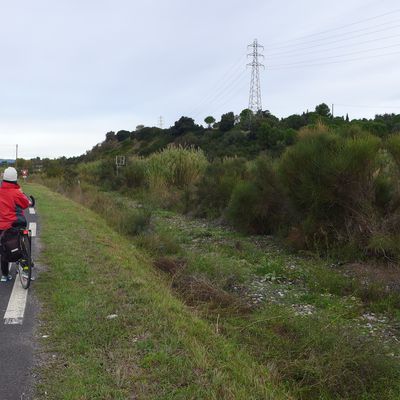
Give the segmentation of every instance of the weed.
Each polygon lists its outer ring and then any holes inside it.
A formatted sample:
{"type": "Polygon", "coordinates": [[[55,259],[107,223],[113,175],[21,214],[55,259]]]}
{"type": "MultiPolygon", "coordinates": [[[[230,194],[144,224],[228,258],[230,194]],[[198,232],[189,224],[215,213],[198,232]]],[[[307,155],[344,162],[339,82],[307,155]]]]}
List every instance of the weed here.
{"type": "Polygon", "coordinates": [[[186,261],[182,259],[178,259],[169,257],[162,257],[155,260],[154,259],[153,265],[158,269],[167,273],[171,275],[175,275],[176,273],[181,272],[186,266],[186,261]]]}
{"type": "Polygon", "coordinates": [[[161,256],[174,255],[179,253],[181,248],[178,240],[172,235],[165,232],[161,231],[159,232],[155,232],[143,233],[139,235],[136,239],[136,243],[139,247],[144,249],[153,255],[157,256],[161,256]]]}
{"type": "Polygon", "coordinates": [[[277,382],[285,382],[291,388],[297,399],[335,399],[339,398],[354,399],[396,399],[384,388],[390,385],[394,391],[399,390],[398,381],[400,375],[396,360],[381,353],[381,346],[377,347],[375,341],[358,336],[352,328],[338,319],[332,320],[322,313],[318,316],[297,317],[283,306],[267,306],[246,320],[228,319],[226,330],[236,338],[240,332],[240,340],[245,343],[254,356],[275,371],[274,375],[277,382]]]}
{"type": "Polygon", "coordinates": [[[121,230],[121,232],[125,233],[129,235],[136,235],[140,234],[144,232],[149,228],[152,214],[149,209],[134,209],[136,210],[131,210],[124,212],[121,219],[118,223],[121,230]]]}

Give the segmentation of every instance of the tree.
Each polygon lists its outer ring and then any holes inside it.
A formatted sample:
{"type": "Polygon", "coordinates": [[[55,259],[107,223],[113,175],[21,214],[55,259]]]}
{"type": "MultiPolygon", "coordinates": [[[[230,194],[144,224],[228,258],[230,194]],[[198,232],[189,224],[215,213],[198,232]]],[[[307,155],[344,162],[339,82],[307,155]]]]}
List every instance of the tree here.
{"type": "Polygon", "coordinates": [[[331,116],[330,109],[327,104],[323,103],[320,104],[315,107],[315,112],[319,115],[323,117],[329,117],[331,116]]]}
{"type": "Polygon", "coordinates": [[[116,140],[117,138],[118,142],[121,142],[129,138],[130,136],[130,132],[125,130],[119,130],[116,135],[116,140]]]}
{"type": "Polygon", "coordinates": [[[208,129],[210,129],[212,124],[216,123],[215,122],[215,118],[211,116],[207,116],[204,120],[204,122],[208,125],[208,129]]]}
{"type": "Polygon", "coordinates": [[[251,121],[253,117],[253,113],[252,110],[248,109],[244,109],[240,114],[240,122],[239,122],[241,130],[249,130],[251,125],[251,121]]]}
{"type": "Polygon", "coordinates": [[[234,127],[235,119],[234,113],[232,112],[227,112],[229,113],[224,114],[221,116],[221,120],[219,124],[219,129],[223,132],[224,132],[228,131],[234,127]]]}
{"type": "Polygon", "coordinates": [[[145,126],[142,124],[138,125],[137,125],[135,130],[137,131],[142,130],[145,126]]]}
{"type": "Polygon", "coordinates": [[[282,120],[283,124],[288,128],[298,130],[307,124],[304,114],[302,115],[293,114],[282,120]]]}
{"type": "Polygon", "coordinates": [[[346,122],[349,122],[349,117],[347,112],[346,117],[346,122]]]}
{"type": "Polygon", "coordinates": [[[186,133],[189,132],[194,132],[198,131],[203,128],[195,124],[193,119],[188,117],[182,116],[179,120],[174,123],[174,124],[175,125],[170,128],[171,135],[176,137],[186,133]]]}
{"type": "Polygon", "coordinates": [[[110,131],[106,133],[106,137],[105,141],[108,142],[115,140],[115,132],[111,131],[110,131]]]}

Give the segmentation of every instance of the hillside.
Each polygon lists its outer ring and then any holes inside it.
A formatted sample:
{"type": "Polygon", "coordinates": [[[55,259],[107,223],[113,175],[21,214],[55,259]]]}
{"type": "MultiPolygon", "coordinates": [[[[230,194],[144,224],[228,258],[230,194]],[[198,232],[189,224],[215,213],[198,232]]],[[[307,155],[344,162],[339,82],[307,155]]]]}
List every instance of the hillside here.
{"type": "Polygon", "coordinates": [[[186,117],[181,118],[169,129],[142,127],[134,131],[107,132],[105,140],[77,160],[82,161],[92,161],[100,158],[118,155],[126,155],[147,156],[164,148],[170,144],[198,147],[202,149],[209,159],[237,156],[251,159],[263,152],[275,156],[280,155],[286,147],[294,143],[300,130],[306,127],[311,127],[317,124],[323,124],[339,132],[350,129],[363,131],[383,138],[400,131],[400,115],[392,114],[376,115],[375,119],[355,119],[350,121],[348,117],[332,117],[329,107],[325,104],[319,104],[313,112],[305,112],[300,115],[293,115],[279,119],[267,111],[254,115],[249,110],[245,110],[237,117],[231,112],[222,115],[220,121],[209,125],[205,128],[194,123],[193,119],[186,117]]]}

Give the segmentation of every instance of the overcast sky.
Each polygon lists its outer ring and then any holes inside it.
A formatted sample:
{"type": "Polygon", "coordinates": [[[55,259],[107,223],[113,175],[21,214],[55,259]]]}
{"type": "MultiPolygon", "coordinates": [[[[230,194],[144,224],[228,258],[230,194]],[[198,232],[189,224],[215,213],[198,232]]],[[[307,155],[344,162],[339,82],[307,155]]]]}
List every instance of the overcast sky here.
{"type": "Polygon", "coordinates": [[[13,158],[13,144],[19,143],[21,157],[51,157],[79,155],[101,141],[107,131],[132,130],[139,124],[155,126],[162,115],[165,128],[184,115],[192,116],[199,124],[210,113],[218,120],[222,113],[230,111],[237,113],[248,106],[250,69],[246,69],[246,46],[256,38],[264,47],[266,69],[261,71],[262,106],[281,117],[311,109],[321,102],[335,105],[335,114],[368,117],[381,112],[400,112],[400,6],[397,0],[337,0],[332,2],[317,0],[204,0],[200,1],[176,0],[111,0],[22,0],[15,2],[0,0],[0,158],[13,158]]]}

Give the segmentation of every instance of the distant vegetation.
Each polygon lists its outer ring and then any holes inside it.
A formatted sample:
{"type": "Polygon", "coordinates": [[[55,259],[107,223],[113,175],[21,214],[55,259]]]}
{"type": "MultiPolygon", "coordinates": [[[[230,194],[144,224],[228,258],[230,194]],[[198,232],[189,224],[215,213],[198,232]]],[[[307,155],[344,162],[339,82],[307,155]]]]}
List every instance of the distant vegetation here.
{"type": "Polygon", "coordinates": [[[371,256],[391,261],[400,259],[400,180],[400,115],[388,114],[378,115],[373,119],[350,120],[346,117],[333,117],[327,104],[319,104],[314,111],[279,119],[266,110],[255,115],[249,110],[243,110],[238,117],[231,112],[224,114],[217,123],[211,115],[205,118],[206,128],[195,124],[192,118],[182,117],[169,129],[138,126],[135,131],[108,132],[104,141],[80,157],[51,160],[40,160],[47,180],[52,179],[65,189],[88,183],[106,191],[115,190],[146,200],[146,204],[151,204],[209,218],[221,218],[244,232],[279,235],[288,244],[297,250],[310,250],[348,260],[371,256]],[[115,155],[125,155],[128,161],[117,177],[115,167],[115,155]]]}

